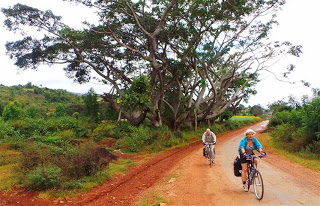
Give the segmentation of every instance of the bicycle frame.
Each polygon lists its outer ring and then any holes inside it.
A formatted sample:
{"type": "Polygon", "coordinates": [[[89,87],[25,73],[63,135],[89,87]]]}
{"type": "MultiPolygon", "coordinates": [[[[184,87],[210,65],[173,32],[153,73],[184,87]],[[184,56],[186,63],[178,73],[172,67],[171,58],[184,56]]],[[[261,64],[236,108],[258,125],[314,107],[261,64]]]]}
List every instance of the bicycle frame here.
{"type": "Polygon", "coordinates": [[[213,159],[214,154],[215,152],[213,147],[213,152],[212,154],[212,149],[211,149],[215,143],[207,143],[205,144],[206,152],[206,156],[209,161],[209,163],[210,167],[211,167],[213,159]]]}
{"type": "Polygon", "coordinates": [[[262,176],[261,174],[256,167],[254,160],[256,158],[261,159],[264,157],[262,156],[251,155],[248,159],[247,157],[247,168],[248,166],[247,173],[247,177],[248,191],[250,187],[250,185],[253,185],[253,189],[256,197],[260,201],[263,197],[264,192],[264,188],[262,176]]]}

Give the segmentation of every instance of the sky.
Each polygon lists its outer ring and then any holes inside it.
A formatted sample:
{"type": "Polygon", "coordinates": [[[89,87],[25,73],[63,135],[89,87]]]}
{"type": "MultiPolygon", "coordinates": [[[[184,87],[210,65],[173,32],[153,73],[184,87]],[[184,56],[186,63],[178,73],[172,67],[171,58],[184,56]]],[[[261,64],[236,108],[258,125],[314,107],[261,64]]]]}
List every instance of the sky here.
{"type": "MultiPolygon", "coordinates": [[[[320,0],[288,0],[283,9],[278,14],[278,18],[279,26],[275,27],[269,37],[274,40],[285,41],[289,41],[294,44],[301,45],[303,53],[299,58],[284,58],[270,69],[280,77],[290,63],[292,63],[296,66],[294,72],[290,75],[288,80],[292,82],[297,82],[296,84],[292,84],[276,80],[273,75],[267,72],[261,73],[261,80],[256,87],[257,94],[251,97],[246,106],[260,105],[266,108],[268,104],[281,100],[286,101],[288,96],[294,96],[299,102],[304,95],[312,96],[311,86],[313,88],[320,88],[320,73],[319,54],[320,42],[318,38],[320,37],[320,29],[319,25],[320,13],[318,10],[320,7],[320,0]],[[310,89],[301,85],[300,80],[303,80],[311,84],[310,89]]],[[[19,85],[24,85],[30,82],[34,85],[56,89],[64,89],[71,92],[80,93],[87,93],[90,88],[93,88],[95,92],[100,94],[107,90],[107,86],[96,82],[92,82],[81,85],[67,78],[61,66],[54,66],[50,67],[44,66],[39,67],[37,71],[29,70],[20,70],[14,66],[14,61],[9,58],[5,53],[5,43],[8,41],[14,41],[20,39],[20,36],[15,35],[11,32],[7,31],[3,25],[4,17],[0,12],[0,30],[1,34],[0,43],[0,84],[8,86],[19,85]]],[[[0,8],[7,8],[17,3],[25,4],[43,10],[52,10],[54,14],[62,16],[62,21],[77,28],[81,28],[81,22],[87,20],[93,23],[94,19],[94,13],[85,7],[79,5],[75,6],[63,1],[59,0],[0,0],[0,8]]]]}

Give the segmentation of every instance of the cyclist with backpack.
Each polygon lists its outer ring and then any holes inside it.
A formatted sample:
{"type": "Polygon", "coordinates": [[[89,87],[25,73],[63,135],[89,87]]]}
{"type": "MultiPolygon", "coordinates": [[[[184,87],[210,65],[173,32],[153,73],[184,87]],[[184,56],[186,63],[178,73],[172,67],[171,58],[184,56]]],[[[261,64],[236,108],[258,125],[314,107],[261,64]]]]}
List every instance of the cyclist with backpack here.
{"type": "MultiPolygon", "coordinates": [[[[208,127],[202,136],[202,141],[205,146],[207,144],[210,143],[216,144],[216,136],[208,127]]],[[[214,149],[214,145],[212,145],[211,150],[213,154],[213,158],[212,163],[214,163],[215,154],[214,149]]]]}
{"type": "MultiPolygon", "coordinates": [[[[266,153],[262,151],[262,146],[256,137],[253,136],[257,133],[255,131],[251,129],[247,129],[244,134],[246,136],[241,139],[240,144],[238,150],[240,157],[241,164],[242,168],[242,175],[241,173],[243,187],[244,191],[248,192],[248,185],[246,184],[247,164],[247,157],[251,155],[254,155],[253,151],[256,150],[264,156],[266,156],[266,153]]],[[[254,159],[254,163],[256,166],[257,168],[258,160],[256,159],[254,159]]]]}

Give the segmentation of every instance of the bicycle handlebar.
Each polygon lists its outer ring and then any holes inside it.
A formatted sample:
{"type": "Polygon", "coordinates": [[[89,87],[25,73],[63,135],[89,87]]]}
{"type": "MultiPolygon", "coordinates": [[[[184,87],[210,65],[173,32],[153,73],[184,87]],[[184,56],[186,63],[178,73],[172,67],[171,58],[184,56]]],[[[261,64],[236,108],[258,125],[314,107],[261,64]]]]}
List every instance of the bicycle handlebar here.
{"type": "Polygon", "coordinates": [[[217,143],[215,142],[213,143],[204,143],[204,145],[215,145],[217,143]]]}
{"type": "Polygon", "coordinates": [[[251,160],[255,158],[263,159],[267,156],[265,155],[258,155],[258,156],[254,154],[255,155],[245,155],[246,159],[247,160],[251,160]]]}

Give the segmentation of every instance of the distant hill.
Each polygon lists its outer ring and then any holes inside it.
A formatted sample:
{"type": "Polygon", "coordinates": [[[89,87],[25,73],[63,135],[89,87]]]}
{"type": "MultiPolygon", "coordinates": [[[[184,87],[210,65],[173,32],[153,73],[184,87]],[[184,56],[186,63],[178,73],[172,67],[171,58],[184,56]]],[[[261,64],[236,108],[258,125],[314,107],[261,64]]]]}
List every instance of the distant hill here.
{"type": "Polygon", "coordinates": [[[32,107],[36,107],[41,110],[46,111],[50,110],[50,108],[56,108],[57,104],[62,104],[66,108],[83,106],[83,101],[81,97],[85,94],[68,92],[68,91],[61,89],[50,89],[45,87],[41,87],[35,86],[29,83],[25,85],[8,86],[0,85],[0,116],[4,107],[11,102],[16,101],[23,105],[21,106],[24,108],[32,107]]]}

